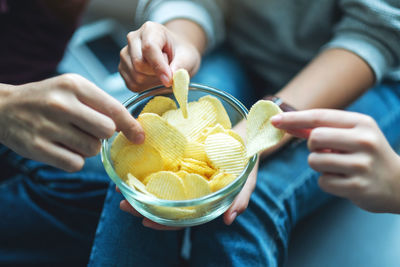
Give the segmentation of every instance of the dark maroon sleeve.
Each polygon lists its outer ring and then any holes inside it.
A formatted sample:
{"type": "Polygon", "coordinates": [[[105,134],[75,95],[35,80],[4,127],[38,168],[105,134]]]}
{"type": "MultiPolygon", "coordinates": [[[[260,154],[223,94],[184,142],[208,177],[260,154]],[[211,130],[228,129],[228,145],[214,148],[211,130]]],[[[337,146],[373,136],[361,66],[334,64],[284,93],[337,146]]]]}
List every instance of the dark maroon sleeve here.
{"type": "Polygon", "coordinates": [[[55,0],[51,1],[41,0],[0,0],[0,83],[19,84],[40,80],[54,75],[56,68],[64,53],[65,48],[75,29],[78,23],[80,16],[84,9],[86,1],[82,0],[75,0],[63,1],[55,0]]]}

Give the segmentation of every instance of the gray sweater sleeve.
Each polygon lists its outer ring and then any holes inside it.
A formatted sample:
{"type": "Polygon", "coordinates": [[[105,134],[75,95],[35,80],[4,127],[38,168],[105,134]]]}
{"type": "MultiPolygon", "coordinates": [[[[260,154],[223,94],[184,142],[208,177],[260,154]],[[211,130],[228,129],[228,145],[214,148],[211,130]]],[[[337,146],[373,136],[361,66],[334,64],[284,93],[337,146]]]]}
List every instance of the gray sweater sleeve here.
{"type": "Polygon", "coordinates": [[[342,48],[351,51],[359,56],[368,63],[375,75],[376,83],[380,82],[386,73],[393,71],[400,68],[400,0],[341,0],[340,5],[343,15],[334,30],[334,38],[323,48],[342,48]]]}
{"type": "Polygon", "coordinates": [[[162,24],[174,19],[181,18],[188,19],[198,24],[203,29],[206,34],[207,40],[207,50],[211,49],[223,41],[225,34],[223,3],[225,1],[205,0],[139,0],[136,12],[135,23],[137,27],[144,23],[146,21],[154,21],[162,24]]]}

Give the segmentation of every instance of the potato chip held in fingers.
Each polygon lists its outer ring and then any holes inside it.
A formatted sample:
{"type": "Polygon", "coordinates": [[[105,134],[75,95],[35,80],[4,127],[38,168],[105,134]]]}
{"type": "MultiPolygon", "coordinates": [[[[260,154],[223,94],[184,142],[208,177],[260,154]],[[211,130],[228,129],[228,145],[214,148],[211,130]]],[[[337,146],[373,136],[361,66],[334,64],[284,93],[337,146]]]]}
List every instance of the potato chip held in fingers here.
{"type": "Polygon", "coordinates": [[[188,73],[185,69],[179,69],[173,73],[173,83],[172,87],[174,95],[178,102],[182,113],[184,118],[187,119],[188,117],[188,107],[187,109],[188,94],[190,79],[190,77],[188,73]]]}
{"type": "Polygon", "coordinates": [[[284,131],[276,128],[271,124],[270,118],[273,116],[282,112],[278,106],[271,101],[265,100],[260,100],[254,104],[251,108],[247,117],[247,157],[251,157],[258,153],[275,145],[282,139],[284,135],[284,131]]]}

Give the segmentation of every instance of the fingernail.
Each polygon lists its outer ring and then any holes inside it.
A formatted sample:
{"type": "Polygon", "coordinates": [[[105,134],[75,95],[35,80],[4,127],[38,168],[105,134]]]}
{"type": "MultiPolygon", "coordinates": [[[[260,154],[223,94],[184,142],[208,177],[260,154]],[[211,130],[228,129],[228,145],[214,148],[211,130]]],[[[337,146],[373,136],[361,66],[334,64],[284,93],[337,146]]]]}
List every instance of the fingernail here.
{"type": "Polygon", "coordinates": [[[237,212],[235,211],[231,214],[230,219],[230,224],[228,225],[231,225],[234,221],[237,216],[237,212]]]}
{"type": "Polygon", "coordinates": [[[145,136],[143,133],[138,133],[140,134],[135,135],[135,143],[140,144],[142,144],[144,142],[145,136]]]}
{"type": "Polygon", "coordinates": [[[281,114],[277,114],[279,115],[276,115],[272,117],[271,117],[270,121],[271,119],[271,123],[273,123],[275,125],[279,125],[281,123],[282,119],[282,115],[281,114]]]}
{"type": "Polygon", "coordinates": [[[167,86],[168,85],[170,84],[170,80],[167,75],[163,74],[160,76],[160,78],[162,83],[167,86]]]}

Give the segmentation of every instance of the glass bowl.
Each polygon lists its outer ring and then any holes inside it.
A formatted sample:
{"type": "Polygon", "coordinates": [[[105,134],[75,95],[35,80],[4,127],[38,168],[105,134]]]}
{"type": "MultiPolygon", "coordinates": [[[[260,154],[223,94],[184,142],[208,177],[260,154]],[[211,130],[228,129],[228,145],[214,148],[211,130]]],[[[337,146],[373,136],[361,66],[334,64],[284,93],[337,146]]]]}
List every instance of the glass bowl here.
{"type": "MultiPolygon", "coordinates": [[[[231,183],[227,186],[211,194],[195,199],[175,201],[171,200],[158,199],[144,194],[128,186],[116,173],[110,155],[111,144],[118,133],[116,133],[110,138],[102,141],[101,158],[106,171],[111,179],[119,188],[121,192],[128,202],[140,213],[144,216],[153,221],[163,225],[181,227],[185,227],[197,225],[205,223],[219,216],[227,210],[236,196],[242,188],[254,166],[258,156],[252,157],[241,174],[231,183]]],[[[195,101],[206,95],[211,95],[219,99],[224,106],[228,114],[233,126],[245,118],[248,111],[245,106],[232,96],[220,90],[197,84],[190,84],[188,97],[188,101],[195,101]]],[[[160,95],[169,97],[175,100],[171,88],[167,88],[163,86],[159,86],[148,90],[132,97],[123,104],[133,116],[137,117],[146,103],[154,97],[160,95]]]]}

